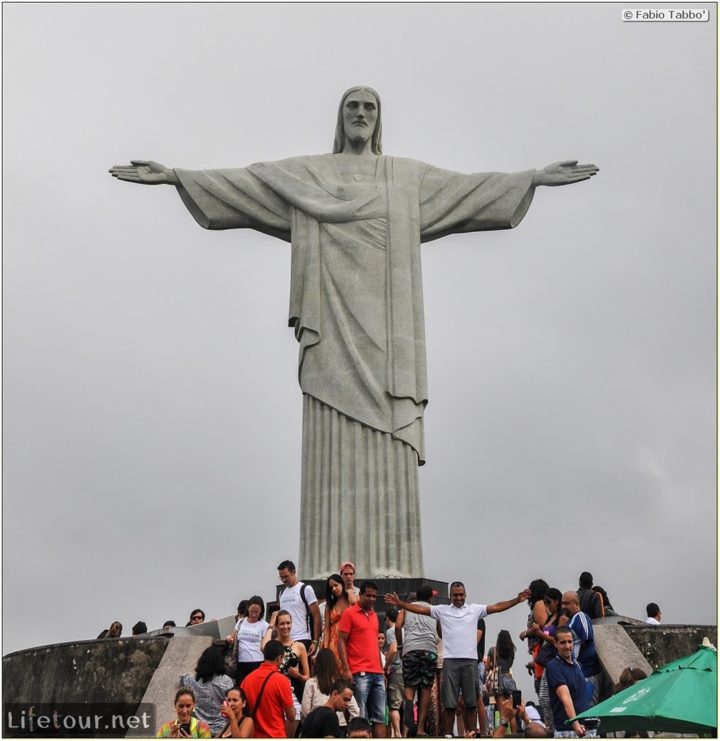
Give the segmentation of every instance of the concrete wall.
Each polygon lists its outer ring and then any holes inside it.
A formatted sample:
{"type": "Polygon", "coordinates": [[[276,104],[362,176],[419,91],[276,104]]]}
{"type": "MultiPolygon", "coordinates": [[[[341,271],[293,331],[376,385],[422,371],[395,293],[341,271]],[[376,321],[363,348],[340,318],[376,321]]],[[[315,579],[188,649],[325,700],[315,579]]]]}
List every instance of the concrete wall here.
{"type": "Polygon", "coordinates": [[[148,711],[152,727],[149,734],[147,730],[128,731],[129,736],[154,735],[162,723],[175,717],[173,699],[182,674],[193,671],[203,650],[214,643],[212,637],[199,635],[170,637],[166,635],[143,638],[120,638],[51,645],[10,654],[3,658],[3,706],[34,707],[43,706],[68,708],[72,705],[113,708],[112,712],[121,712],[120,706],[128,706],[125,711],[133,715],[138,707],[148,711]]]}
{"type": "Polygon", "coordinates": [[[624,627],[629,636],[654,670],[672,661],[689,655],[697,651],[704,637],[708,638],[713,645],[717,647],[717,626],[703,625],[662,625],[658,626],[640,625],[633,625],[624,627]]]}
{"type": "Polygon", "coordinates": [[[3,657],[3,703],[114,703],[139,704],[154,673],[161,661],[170,639],[165,636],[147,639],[129,638],[108,639],[52,645],[13,653],[3,657]]]}
{"type": "Polygon", "coordinates": [[[600,619],[593,621],[596,651],[603,671],[600,698],[604,699],[612,694],[623,670],[628,667],[641,669],[649,676],[654,670],[674,660],[693,654],[700,646],[705,636],[716,646],[716,626],[689,626],[683,625],[663,626],[650,626],[642,622],[620,617],[608,619],[600,619]]]}
{"type": "Polygon", "coordinates": [[[653,668],[646,659],[628,634],[626,625],[621,625],[617,623],[601,623],[595,620],[593,626],[594,631],[596,652],[604,674],[601,697],[609,696],[618,682],[622,671],[627,667],[640,669],[648,675],[652,674],[653,668]]]}
{"type": "MultiPolygon", "coordinates": [[[[156,726],[174,716],[172,701],[180,674],[193,671],[200,653],[213,642],[212,636],[163,635],[144,638],[127,638],[86,641],[40,647],[10,654],[3,658],[3,703],[65,704],[70,703],[124,704],[137,706],[144,703],[153,709],[156,726]]],[[[676,659],[694,653],[705,637],[717,646],[717,627],[713,626],[666,625],[655,627],[639,624],[621,624],[617,620],[595,624],[597,648],[607,683],[616,683],[620,672],[628,665],[654,669],[676,659]]]]}
{"type": "Polygon", "coordinates": [[[179,679],[182,674],[189,673],[193,671],[202,652],[214,642],[210,636],[177,636],[171,641],[149,683],[142,698],[143,705],[152,706],[156,723],[156,731],[163,723],[175,718],[174,702],[174,696],[179,685],[179,679]]]}

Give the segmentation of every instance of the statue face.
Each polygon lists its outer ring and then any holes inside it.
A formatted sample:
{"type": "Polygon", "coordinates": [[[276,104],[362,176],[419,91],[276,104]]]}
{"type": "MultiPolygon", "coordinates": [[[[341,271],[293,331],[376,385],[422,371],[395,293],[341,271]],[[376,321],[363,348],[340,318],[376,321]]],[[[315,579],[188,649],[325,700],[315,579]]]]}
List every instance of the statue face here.
{"type": "Polygon", "coordinates": [[[378,114],[377,102],[374,95],[366,91],[361,90],[349,94],[343,104],[343,120],[344,132],[347,139],[353,142],[365,142],[372,138],[377,122],[378,114]]]}

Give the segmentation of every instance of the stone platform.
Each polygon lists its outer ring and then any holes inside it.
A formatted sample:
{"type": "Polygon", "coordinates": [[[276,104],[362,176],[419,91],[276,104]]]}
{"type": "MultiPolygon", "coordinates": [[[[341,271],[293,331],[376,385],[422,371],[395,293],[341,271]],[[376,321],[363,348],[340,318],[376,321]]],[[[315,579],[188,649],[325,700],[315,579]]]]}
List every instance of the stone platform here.
{"type": "MultiPolygon", "coordinates": [[[[149,707],[154,720],[153,736],[159,724],[174,717],[173,696],[180,674],[193,671],[201,652],[224,634],[233,617],[229,616],[222,621],[210,621],[202,627],[178,629],[140,637],[82,641],[38,647],[12,653],[3,657],[3,705],[23,704],[28,712],[42,704],[94,704],[111,708],[118,704],[134,708],[149,707]]],[[[717,627],[713,625],[666,625],[650,627],[634,619],[619,617],[594,621],[598,653],[608,685],[614,683],[625,666],[645,666],[646,670],[693,653],[704,637],[717,646],[717,627]]],[[[376,579],[380,595],[395,590],[403,599],[425,582],[437,590],[436,603],[447,603],[447,583],[429,579],[376,579]]],[[[387,605],[379,598],[376,611],[382,616],[387,605]]],[[[310,582],[322,595],[325,581],[310,582]]],[[[7,733],[3,737],[26,735],[20,732],[7,733]]],[[[125,736],[138,736],[138,731],[128,730],[125,736]]]]}

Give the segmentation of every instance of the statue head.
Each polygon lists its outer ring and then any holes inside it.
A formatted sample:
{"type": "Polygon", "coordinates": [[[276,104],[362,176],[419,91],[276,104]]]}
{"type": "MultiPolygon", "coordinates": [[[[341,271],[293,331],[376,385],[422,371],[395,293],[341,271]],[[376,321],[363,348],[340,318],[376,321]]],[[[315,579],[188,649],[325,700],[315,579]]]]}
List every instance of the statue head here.
{"type": "Polygon", "coordinates": [[[342,152],[345,146],[346,129],[345,124],[345,105],[347,98],[353,94],[362,92],[371,94],[375,98],[377,110],[377,119],[372,134],[371,147],[373,154],[382,154],[382,148],[381,103],[378,93],[368,86],[356,86],[346,91],[343,95],[340,102],[338,113],[333,152],[335,154],[342,152]]]}

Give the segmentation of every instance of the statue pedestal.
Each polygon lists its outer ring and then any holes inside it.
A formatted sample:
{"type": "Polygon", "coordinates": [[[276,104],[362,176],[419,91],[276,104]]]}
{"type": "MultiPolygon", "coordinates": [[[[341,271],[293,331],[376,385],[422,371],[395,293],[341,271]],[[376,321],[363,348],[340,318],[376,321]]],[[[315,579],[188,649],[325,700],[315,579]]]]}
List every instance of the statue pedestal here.
{"type": "MultiPolygon", "coordinates": [[[[404,601],[408,601],[408,596],[412,594],[413,598],[418,588],[424,584],[429,586],[438,593],[433,598],[433,604],[449,604],[448,592],[449,582],[420,577],[407,578],[393,577],[381,578],[368,579],[378,586],[378,597],[375,609],[382,620],[387,606],[384,600],[384,594],[394,592],[404,601]]],[[[324,599],[326,579],[309,579],[301,581],[311,586],[319,599],[324,599]]],[[[355,577],[355,584],[358,588],[367,579],[355,577]]],[[[277,585],[276,590],[277,600],[283,585],[277,585]]]]}

